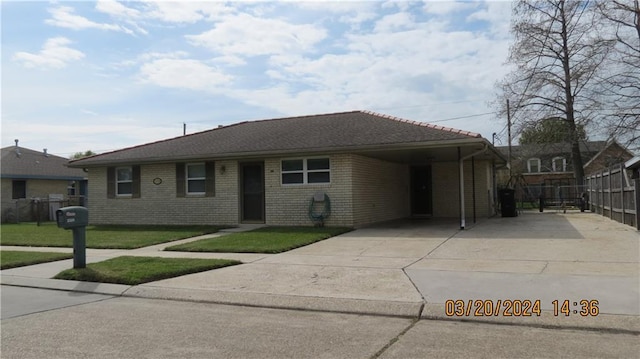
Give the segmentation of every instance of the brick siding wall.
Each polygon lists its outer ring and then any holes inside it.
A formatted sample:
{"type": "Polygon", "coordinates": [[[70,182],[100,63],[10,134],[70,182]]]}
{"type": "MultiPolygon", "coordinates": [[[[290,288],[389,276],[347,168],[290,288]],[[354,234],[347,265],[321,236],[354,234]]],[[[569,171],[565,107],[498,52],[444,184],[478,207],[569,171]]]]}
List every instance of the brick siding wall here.
{"type": "Polygon", "coordinates": [[[89,215],[91,224],[169,224],[173,225],[190,224],[199,224],[206,225],[210,224],[229,225],[237,224],[238,220],[237,179],[237,168],[234,161],[221,161],[216,163],[216,197],[197,196],[177,197],[176,192],[175,163],[142,165],[140,170],[141,180],[140,186],[141,198],[119,197],[111,199],[107,198],[106,168],[92,168],[89,172],[89,215]],[[224,165],[226,169],[224,174],[220,174],[220,168],[224,165]],[[163,180],[160,184],[153,184],[156,178],[163,180]]]}
{"type": "MultiPolygon", "coordinates": [[[[328,226],[353,226],[353,212],[351,190],[351,155],[331,155],[330,160],[330,184],[286,185],[281,184],[281,158],[273,158],[265,160],[265,209],[266,225],[294,225],[309,226],[314,224],[308,215],[310,202],[315,192],[322,191],[329,195],[331,207],[331,215],[324,224],[328,226]]],[[[316,209],[318,214],[323,210],[322,205],[318,205],[316,209]]]]}
{"type": "Polygon", "coordinates": [[[359,226],[371,223],[409,217],[410,212],[409,197],[409,167],[405,164],[394,163],[366,157],[354,155],[352,159],[352,178],[354,213],[354,225],[359,226]]]}
{"type": "MultiPolygon", "coordinates": [[[[350,154],[330,155],[331,184],[285,185],[281,184],[281,158],[264,159],[265,181],[265,223],[269,225],[314,225],[308,215],[310,201],[316,191],[323,191],[329,196],[331,203],[331,215],[324,224],[328,226],[360,226],[371,223],[410,216],[409,166],[350,154]]],[[[214,197],[194,196],[176,197],[176,176],[174,163],[141,165],[141,198],[117,197],[111,199],[107,198],[106,168],[92,168],[89,172],[89,215],[91,224],[194,224],[237,225],[240,221],[239,190],[239,169],[237,161],[217,161],[215,165],[215,180],[216,192],[214,197]],[[155,178],[160,178],[162,183],[154,184],[155,178]]],[[[459,217],[458,187],[458,162],[437,162],[432,164],[433,188],[433,217],[459,217]]],[[[476,214],[479,218],[491,215],[490,183],[491,179],[490,163],[477,161],[475,166],[476,180],[476,214]]],[[[465,182],[467,218],[472,218],[473,212],[471,168],[471,161],[465,161],[465,182]]]]}

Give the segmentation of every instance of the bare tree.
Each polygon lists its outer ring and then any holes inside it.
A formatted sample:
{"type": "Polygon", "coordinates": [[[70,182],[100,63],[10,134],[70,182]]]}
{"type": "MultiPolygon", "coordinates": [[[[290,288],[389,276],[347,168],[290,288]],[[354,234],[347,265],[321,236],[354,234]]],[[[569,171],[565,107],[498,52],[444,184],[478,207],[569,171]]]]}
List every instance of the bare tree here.
{"type": "Polygon", "coordinates": [[[610,0],[597,3],[597,8],[601,16],[610,26],[603,29],[602,37],[615,41],[615,48],[607,62],[607,71],[602,74],[601,82],[604,94],[610,99],[603,123],[611,137],[615,137],[632,149],[640,150],[640,5],[639,0],[610,0]]]}
{"type": "Polygon", "coordinates": [[[584,177],[583,162],[580,151],[577,125],[587,126],[589,121],[595,118],[600,112],[602,98],[597,95],[597,75],[612,46],[612,41],[603,41],[599,36],[598,28],[602,22],[598,20],[599,14],[593,5],[587,1],[543,0],[519,0],[513,7],[512,31],[515,38],[508,61],[514,68],[499,85],[499,99],[509,98],[513,107],[511,114],[514,122],[522,128],[547,118],[559,118],[566,122],[568,132],[568,139],[571,144],[571,154],[576,182],[582,185],[584,177]]]}

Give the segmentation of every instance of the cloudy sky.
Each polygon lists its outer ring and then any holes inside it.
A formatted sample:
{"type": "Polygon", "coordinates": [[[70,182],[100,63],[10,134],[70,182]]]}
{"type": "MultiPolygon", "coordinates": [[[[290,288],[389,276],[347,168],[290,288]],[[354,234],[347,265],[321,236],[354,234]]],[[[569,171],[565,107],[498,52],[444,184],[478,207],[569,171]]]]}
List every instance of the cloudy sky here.
{"type": "Polygon", "coordinates": [[[67,157],[78,151],[102,152],[182,135],[184,122],[187,134],[241,121],[357,110],[369,110],[404,118],[477,132],[490,140],[496,131],[506,144],[505,119],[497,118],[488,102],[494,99],[494,83],[509,71],[505,64],[511,39],[509,29],[511,3],[507,1],[363,1],[196,2],[120,1],[107,0],[95,2],[65,2],[2,1],[2,147],[13,145],[16,138],[22,146],[67,157]]]}

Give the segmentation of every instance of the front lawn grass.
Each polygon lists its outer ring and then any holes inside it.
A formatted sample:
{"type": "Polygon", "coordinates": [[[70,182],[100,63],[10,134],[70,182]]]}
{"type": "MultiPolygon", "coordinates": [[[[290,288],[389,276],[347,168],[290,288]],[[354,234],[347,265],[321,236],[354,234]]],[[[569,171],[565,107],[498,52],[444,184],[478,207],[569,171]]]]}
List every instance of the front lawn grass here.
{"type": "Polygon", "coordinates": [[[73,255],[68,253],[42,252],[22,251],[0,251],[0,269],[6,269],[37,264],[73,258],[73,255]]]}
{"type": "MultiPolygon", "coordinates": [[[[98,226],[87,226],[86,231],[86,248],[111,249],[133,249],[191,237],[209,233],[216,233],[220,227],[208,226],[129,226],[102,225],[98,226]]],[[[0,227],[0,245],[52,247],[72,247],[73,241],[73,231],[58,228],[55,222],[46,222],[38,226],[34,223],[4,224],[0,227]]]]}
{"type": "Polygon", "coordinates": [[[336,227],[265,227],[246,232],[235,233],[173,246],[167,248],[164,250],[177,251],[206,252],[251,253],[279,253],[303,246],[341,234],[350,231],[350,228],[336,227]]]}
{"type": "Polygon", "coordinates": [[[171,258],[147,257],[121,256],[100,262],[87,264],[87,268],[69,269],[61,272],[53,278],[58,279],[83,281],[135,285],[214,269],[242,263],[234,260],[213,259],[171,258]]]}

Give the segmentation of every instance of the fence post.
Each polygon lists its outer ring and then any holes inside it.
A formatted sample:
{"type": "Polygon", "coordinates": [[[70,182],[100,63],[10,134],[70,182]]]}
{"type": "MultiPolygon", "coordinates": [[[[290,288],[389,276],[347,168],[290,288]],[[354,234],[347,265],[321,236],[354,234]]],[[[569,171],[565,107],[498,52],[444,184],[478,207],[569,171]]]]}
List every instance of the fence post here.
{"type": "Polygon", "coordinates": [[[601,192],[600,205],[601,213],[599,213],[603,216],[605,216],[604,207],[604,200],[605,196],[604,187],[604,170],[605,169],[601,170],[601,175],[600,182],[601,186],[600,191],[601,192]]]}
{"type": "Polygon", "coordinates": [[[608,182],[609,195],[610,213],[610,219],[613,219],[613,202],[612,183],[612,168],[610,165],[609,169],[608,182]]]}
{"type": "Polygon", "coordinates": [[[635,212],[636,222],[636,226],[637,230],[640,230],[640,178],[635,178],[634,181],[635,204],[635,206],[636,214],[635,212]]]}
{"type": "Polygon", "coordinates": [[[589,181],[589,211],[591,211],[591,213],[595,212],[594,209],[595,209],[593,205],[593,200],[595,197],[593,191],[593,180],[595,179],[595,175],[591,175],[591,179],[589,181]]]}
{"type": "Polygon", "coordinates": [[[619,163],[620,173],[620,177],[621,209],[622,223],[626,225],[625,210],[625,202],[624,204],[625,196],[625,185],[624,187],[625,181],[625,176],[624,165],[622,162],[620,165],[619,163]]]}

